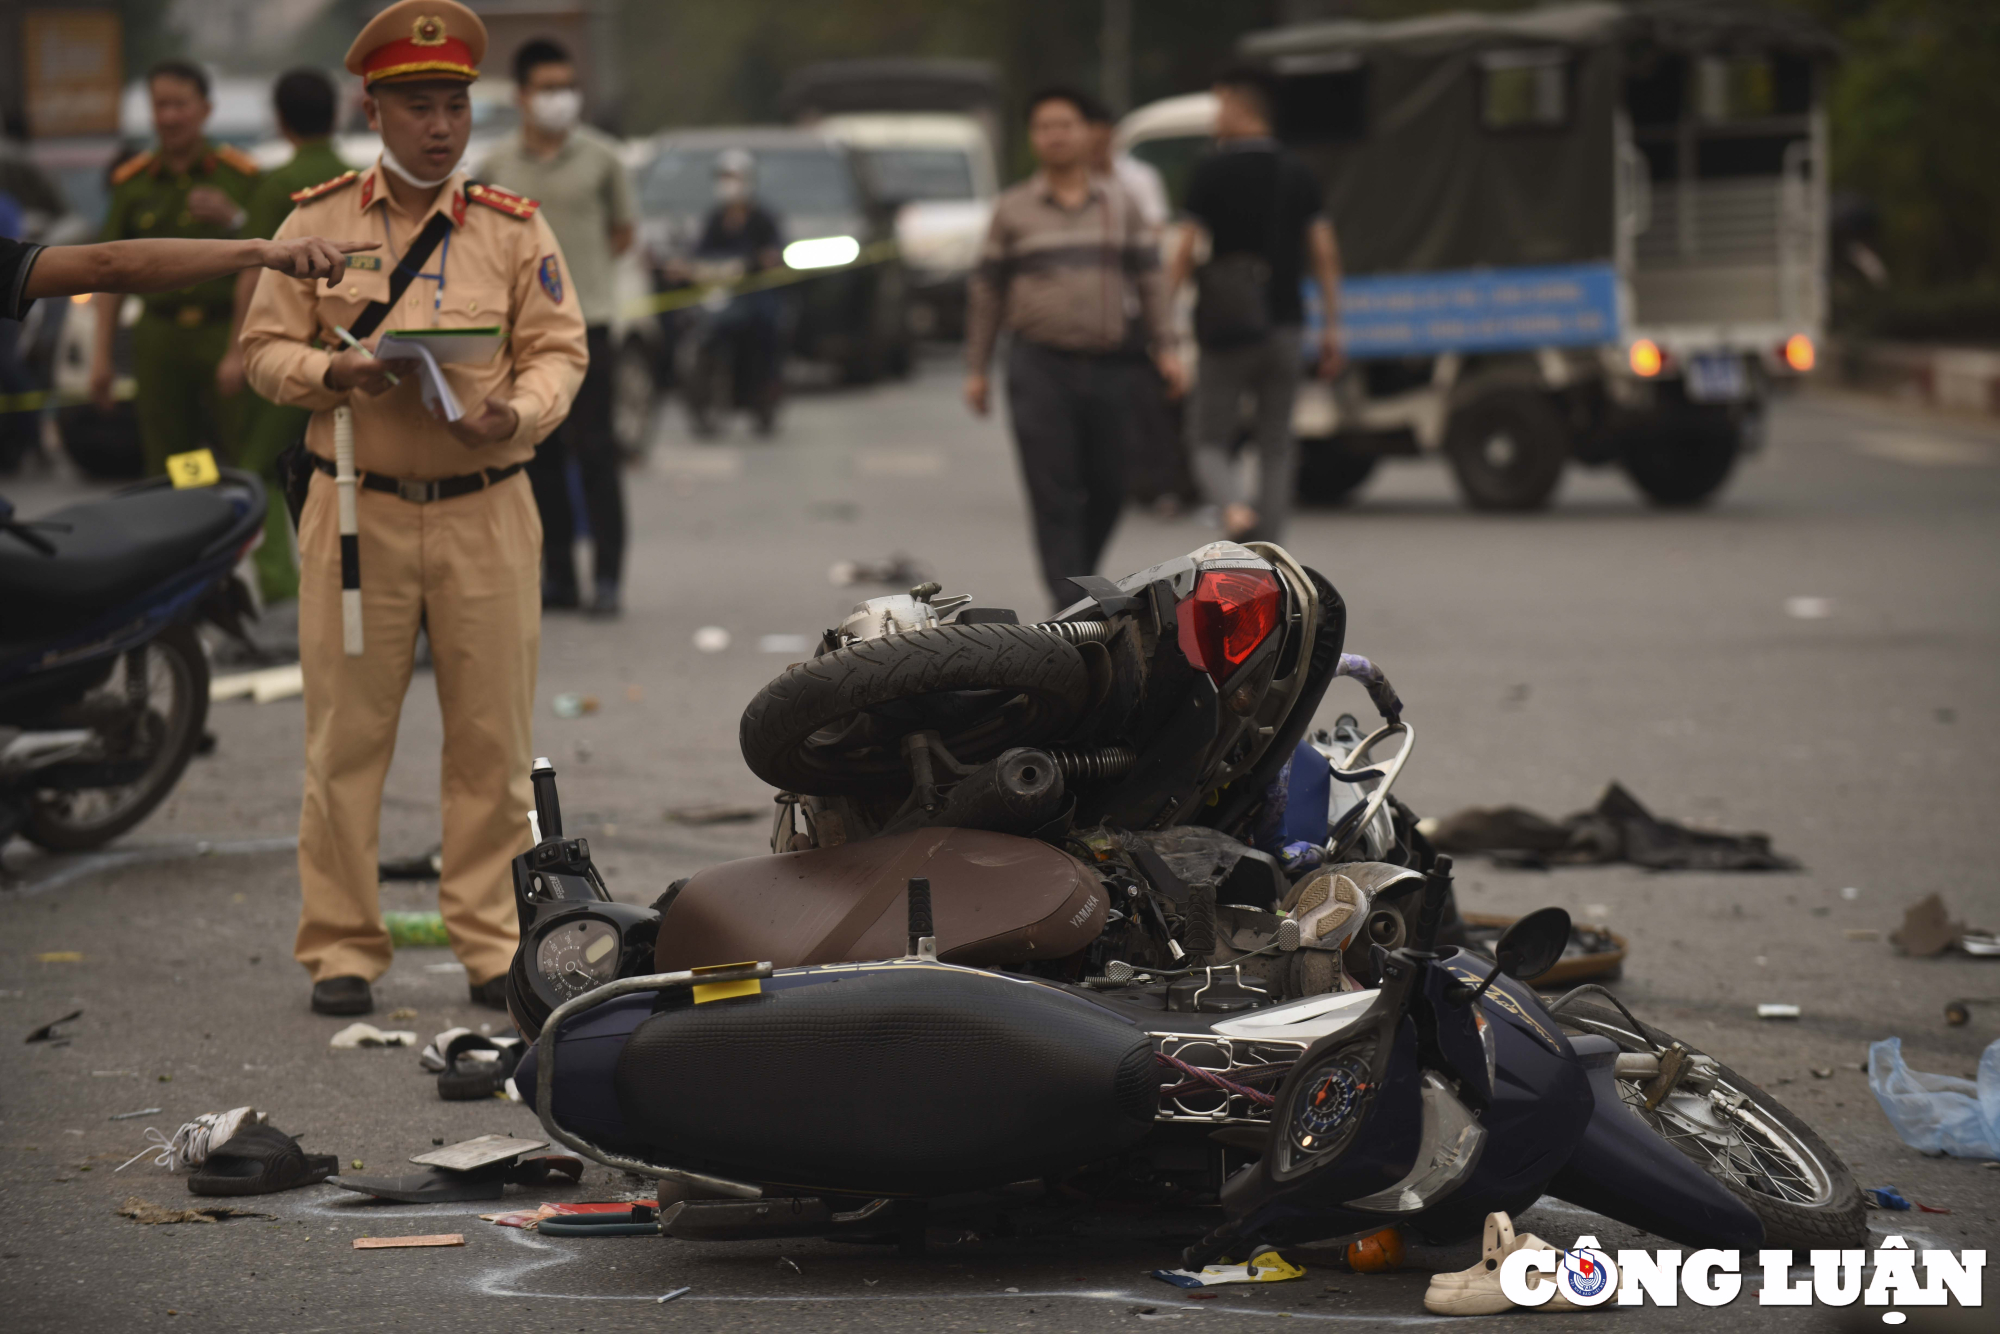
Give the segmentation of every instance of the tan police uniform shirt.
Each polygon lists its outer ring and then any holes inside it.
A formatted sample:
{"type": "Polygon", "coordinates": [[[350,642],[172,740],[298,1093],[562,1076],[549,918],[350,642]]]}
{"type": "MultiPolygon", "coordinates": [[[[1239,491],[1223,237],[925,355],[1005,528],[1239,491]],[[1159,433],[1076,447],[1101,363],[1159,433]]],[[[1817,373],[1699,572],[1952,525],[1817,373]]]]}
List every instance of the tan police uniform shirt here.
{"type": "Polygon", "coordinates": [[[247,378],[264,398],[315,411],[306,436],[307,448],[328,459],[334,456],[331,409],[347,402],[353,409],[356,470],[421,481],[524,462],[565,417],[588,365],[585,330],[559,244],[532,201],[486,187],[471,188],[464,173],[455,173],[426,212],[413,216],[395,204],[379,161],[369,171],[308,190],[276,234],[279,240],[315,235],[335,240],[371,239],[385,242],[379,250],[351,258],[349,271],[335,284],[263,272],[241,333],[247,378]],[[378,396],[328,389],[323,379],[333,351],[344,347],[333,328],[352,326],[372,300],[387,300],[391,271],[434,213],[448,212],[454,225],[367,343],[394,329],[500,326],[509,334],[499,354],[486,365],[446,364],[445,377],[468,413],[489,396],[512,406],[520,418],[514,437],[476,449],[461,444],[423,404],[415,374],[378,396]]]}

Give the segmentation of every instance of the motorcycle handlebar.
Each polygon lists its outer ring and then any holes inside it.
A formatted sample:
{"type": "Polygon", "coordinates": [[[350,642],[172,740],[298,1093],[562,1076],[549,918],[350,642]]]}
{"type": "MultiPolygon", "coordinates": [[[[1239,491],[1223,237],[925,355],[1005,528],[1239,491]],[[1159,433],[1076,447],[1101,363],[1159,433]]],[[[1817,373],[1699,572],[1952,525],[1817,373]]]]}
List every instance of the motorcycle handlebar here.
{"type": "Polygon", "coordinates": [[[1390,723],[1399,722],[1403,704],[1382,670],[1365,657],[1356,654],[1342,653],[1335,675],[1349,677],[1361,683],[1383,718],[1390,723]]]}

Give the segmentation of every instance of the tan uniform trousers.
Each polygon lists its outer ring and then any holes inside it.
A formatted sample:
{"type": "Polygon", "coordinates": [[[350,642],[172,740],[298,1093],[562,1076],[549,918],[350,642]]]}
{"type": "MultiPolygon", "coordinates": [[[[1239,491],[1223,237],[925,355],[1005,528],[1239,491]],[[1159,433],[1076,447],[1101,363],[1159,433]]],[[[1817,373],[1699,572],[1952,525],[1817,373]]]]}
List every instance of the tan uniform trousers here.
{"type": "Polygon", "coordinates": [[[357,487],[365,655],[348,658],[343,649],[336,486],[332,478],[315,472],[300,526],[301,575],[299,629],[306,717],[306,780],[298,841],[302,907],[294,954],[316,981],[355,974],[371,981],[388,969],[393,952],[379,909],[378,846],[381,796],[411,675],[420,616],[428,627],[443,725],[441,912],[456,955],[475,985],[504,973],[518,942],[508,863],[529,847],[531,723],[539,644],[540,525],[528,480],[521,473],[479,492],[422,505],[357,487]]]}

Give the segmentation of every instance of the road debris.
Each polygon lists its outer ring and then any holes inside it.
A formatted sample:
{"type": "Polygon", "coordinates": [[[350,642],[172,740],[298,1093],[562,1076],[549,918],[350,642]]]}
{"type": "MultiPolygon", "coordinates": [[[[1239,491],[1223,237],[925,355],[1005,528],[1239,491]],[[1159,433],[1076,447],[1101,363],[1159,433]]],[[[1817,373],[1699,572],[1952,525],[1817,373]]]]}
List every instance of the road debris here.
{"type": "Polygon", "coordinates": [[[1911,1202],[1901,1194],[1898,1188],[1892,1185],[1879,1188],[1864,1188],[1862,1194],[1869,1208],[1897,1211],[1909,1211],[1912,1207],[1911,1202]]]}
{"type": "Polygon", "coordinates": [[[361,1048],[386,1048],[416,1046],[417,1033],[406,1030],[382,1030],[364,1022],[356,1022],[334,1034],[329,1043],[330,1048],[346,1050],[361,1048]]]}
{"type": "Polygon", "coordinates": [[[303,691],[303,665],[296,663],[215,677],[210,681],[210,703],[248,697],[261,704],[301,695],[303,691]]]}
{"type": "Polygon", "coordinates": [[[449,947],[450,938],[440,913],[433,911],[392,911],[383,913],[383,921],[394,947],[436,948],[449,947]]]}
{"type": "Polygon", "coordinates": [[[84,961],[84,954],[79,951],[48,951],[36,954],[37,961],[41,963],[77,963],[84,961]]]}
{"type": "Polygon", "coordinates": [[[656,1299],[656,1304],[663,1304],[674,1300],[692,1291],[691,1286],[684,1286],[666,1293],[656,1299]]]}
{"type": "Polygon", "coordinates": [[[926,568],[906,553],[896,553],[882,561],[843,560],[834,562],[828,569],[828,580],[834,587],[845,587],[864,583],[894,586],[907,586],[922,582],[929,577],[926,568]]]}
{"type": "Polygon", "coordinates": [[[731,635],[727,629],[717,626],[704,626],[697,629],[692,636],[693,646],[699,651],[705,653],[718,653],[727,650],[731,642],[731,635]]]}
{"type": "Polygon", "coordinates": [[[1762,1020],[1798,1020],[1801,1016],[1801,1007],[1790,1003],[1760,1003],[1757,1007],[1757,1017],[1762,1020]]]}
{"type": "Polygon", "coordinates": [[[56,1029],[79,1018],[84,1011],[77,1009],[32,1031],[25,1039],[25,1043],[30,1044],[49,1041],[57,1037],[56,1029]]]}
{"type": "Polygon", "coordinates": [[[151,1107],[134,1111],[111,1115],[107,1120],[116,1121],[135,1119],[149,1115],[157,1114],[163,1110],[159,1107],[151,1107]]]}
{"type": "Polygon", "coordinates": [[[1152,1277],[1181,1288],[1202,1288],[1227,1284],[1282,1282],[1304,1277],[1306,1271],[1285,1261],[1275,1250],[1261,1250],[1246,1263],[1207,1266],[1197,1272],[1181,1269],[1163,1269],[1152,1271],[1152,1277]]]}
{"type": "Polygon", "coordinates": [[[1816,596],[1795,596],[1787,599],[1785,603],[1785,612],[1789,618],[1806,620],[1825,619],[1833,613],[1834,603],[1831,598],[1816,596]]]}
{"type": "Polygon", "coordinates": [[[1549,866],[1625,862],[1656,870],[1739,871],[1797,870],[1799,862],[1773,851],[1767,834],[1700,831],[1656,817],[1615,780],[1591,809],[1573,814],[1559,822],[1518,806],[1474,807],[1419,824],[1419,829],[1441,852],[1489,854],[1497,864],[1533,870],[1549,866]]]}
{"type": "Polygon", "coordinates": [[[600,708],[600,701],[596,696],[576,693],[560,693],[555,696],[551,703],[552,710],[558,718],[569,720],[596,713],[600,708]]]}
{"type": "Polygon", "coordinates": [[[701,803],[667,808],[663,813],[663,819],[668,822],[692,826],[700,826],[752,822],[766,815],[768,808],[750,805],[723,803],[701,803]]]}
{"type": "Polygon", "coordinates": [[[1989,1045],[1981,1056],[1975,1080],[1911,1070],[1902,1058],[1900,1037],[1871,1043],[1868,1075],[1870,1086],[1890,1123],[1904,1142],[1922,1153],[1976,1159],[2000,1159],[2000,1123],[1986,1109],[2000,1107],[2000,1040],[1989,1045]]]}
{"type": "Polygon", "coordinates": [[[449,1247],[463,1246],[465,1242],[463,1234],[435,1234],[394,1237],[368,1237],[356,1238],[352,1244],[352,1249],[383,1249],[406,1248],[449,1247]]]}
{"type": "Polygon", "coordinates": [[[214,1223],[231,1218],[244,1217],[270,1219],[275,1215],[218,1205],[209,1205],[180,1209],[170,1209],[135,1196],[130,1196],[113,1212],[142,1224],[154,1225],[188,1223],[214,1223]]]}
{"type": "Polygon", "coordinates": [[[420,856],[380,862],[378,866],[378,879],[384,881],[426,881],[440,878],[442,870],[441,847],[435,847],[420,856]]]}

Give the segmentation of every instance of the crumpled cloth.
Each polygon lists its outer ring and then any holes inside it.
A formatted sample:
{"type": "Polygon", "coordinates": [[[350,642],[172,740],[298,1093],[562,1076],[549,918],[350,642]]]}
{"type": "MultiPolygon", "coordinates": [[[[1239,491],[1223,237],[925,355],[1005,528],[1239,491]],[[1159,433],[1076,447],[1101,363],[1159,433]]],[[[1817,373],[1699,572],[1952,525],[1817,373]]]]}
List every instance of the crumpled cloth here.
{"type": "Polygon", "coordinates": [[[1868,1067],[1869,1085],[1892,1125],[1904,1142],[1926,1154],[1990,1160],[2000,1159],[2000,1040],[1984,1049],[1975,1080],[1911,1070],[1902,1059],[1900,1038],[1888,1038],[1871,1044],[1868,1067]]]}
{"type": "Polygon", "coordinates": [[[1422,827],[1436,849],[1456,854],[1487,853],[1503,864],[1532,866],[1626,862],[1656,870],[1735,871],[1795,870],[1800,863],[1772,850],[1768,836],[1761,833],[1719,833],[1696,830],[1655,817],[1619,783],[1613,781],[1594,807],[1557,822],[1518,806],[1467,808],[1422,827]]]}

